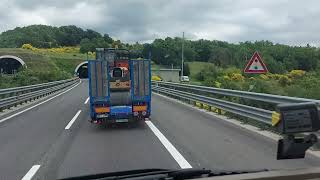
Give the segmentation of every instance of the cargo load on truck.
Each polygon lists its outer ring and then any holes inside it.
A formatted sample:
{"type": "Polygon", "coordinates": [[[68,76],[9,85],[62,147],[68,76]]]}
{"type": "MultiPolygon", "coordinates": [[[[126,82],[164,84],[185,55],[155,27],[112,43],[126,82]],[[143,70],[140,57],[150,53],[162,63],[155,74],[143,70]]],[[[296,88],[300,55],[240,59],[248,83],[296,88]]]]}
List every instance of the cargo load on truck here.
{"type": "Polygon", "coordinates": [[[89,60],[88,63],[89,87],[90,105],[90,110],[91,122],[99,124],[105,122],[124,122],[142,120],[149,117],[151,112],[151,65],[149,59],[138,60],[136,59],[130,59],[130,55],[129,51],[124,49],[98,48],[96,51],[96,60],[89,60]]]}

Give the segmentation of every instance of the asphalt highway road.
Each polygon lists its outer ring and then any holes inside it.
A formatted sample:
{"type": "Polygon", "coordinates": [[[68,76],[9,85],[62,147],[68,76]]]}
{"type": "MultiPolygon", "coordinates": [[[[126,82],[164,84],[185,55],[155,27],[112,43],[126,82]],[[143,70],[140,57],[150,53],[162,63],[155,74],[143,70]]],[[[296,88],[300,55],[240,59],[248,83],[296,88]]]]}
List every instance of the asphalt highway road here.
{"type": "MultiPolygon", "coordinates": [[[[276,161],[276,142],[270,139],[199,111],[195,109],[164,97],[157,95],[152,96],[152,117],[150,121],[141,122],[136,126],[125,124],[120,124],[108,127],[101,126],[89,123],[88,82],[84,79],[80,84],[68,91],[40,105],[0,123],[0,179],[53,179],[83,175],[146,168],[158,168],[173,169],[193,167],[220,170],[255,169],[293,169],[320,166],[320,160],[314,156],[308,155],[305,159],[276,161]]],[[[23,108],[25,109],[35,104],[32,104],[23,108]]]]}

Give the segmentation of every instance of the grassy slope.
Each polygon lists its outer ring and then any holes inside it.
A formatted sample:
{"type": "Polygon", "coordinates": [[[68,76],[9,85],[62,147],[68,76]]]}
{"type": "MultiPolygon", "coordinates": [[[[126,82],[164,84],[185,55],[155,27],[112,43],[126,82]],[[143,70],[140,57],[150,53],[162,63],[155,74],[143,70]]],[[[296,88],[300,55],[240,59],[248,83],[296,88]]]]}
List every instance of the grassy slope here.
{"type": "Polygon", "coordinates": [[[207,66],[213,65],[211,64],[213,63],[203,62],[193,61],[195,62],[187,62],[188,66],[189,64],[190,72],[190,76],[193,77],[203,69],[207,66]]]}
{"type": "MultiPolygon", "coordinates": [[[[0,88],[7,88],[41,83],[65,79],[73,77],[75,67],[86,59],[86,55],[80,54],[77,48],[72,48],[71,52],[61,52],[65,48],[55,49],[39,49],[29,50],[17,48],[0,48],[0,55],[11,55],[19,57],[24,60],[28,68],[24,71],[20,71],[16,74],[14,76],[10,75],[0,75],[0,88]]],[[[93,58],[92,56],[88,58],[93,58]]]]}
{"type": "Polygon", "coordinates": [[[196,80],[195,75],[198,73],[203,69],[208,66],[212,65],[212,63],[205,62],[201,62],[196,61],[192,62],[187,62],[188,66],[189,64],[190,72],[190,80],[191,82],[189,83],[196,85],[201,85],[202,83],[196,80]]]}
{"type": "MultiPolygon", "coordinates": [[[[24,60],[30,70],[35,71],[45,71],[58,70],[62,70],[71,74],[72,75],[76,66],[87,59],[87,55],[76,52],[51,52],[45,49],[41,49],[37,51],[27,50],[19,48],[0,48],[0,55],[12,55],[17,56],[24,60]]],[[[194,76],[199,72],[205,67],[211,64],[206,62],[187,62],[190,68],[190,77],[192,82],[196,83],[194,76]]],[[[158,69],[163,67],[159,65],[153,64],[152,67],[154,69],[158,69]]],[[[91,56],[89,59],[93,59],[95,57],[91,56]]]]}
{"type": "Polygon", "coordinates": [[[30,69],[36,71],[48,71],[53,68],[55,68],[55,64],[51,61],[50,60],[47,56],[43,56],[42,54],[35,53],[29,50],[20,49],[8,48],[1,48],[0,51],[0,56],[5,55],[11,55],[16,56],[22,59],[26,64],[29,70],[30,69]]]}
{"type": "Polygon", "coordinates": [[[78,53],[48,53],[47,56],[48,57],[57,65],[59,69],[63,69],[65,71],[69,73],[73,73],[76,66],[82,62],[86,60],[86,56],[82,54],[78,53]]]}
{"type": "Polygon", "coordinates": [[[0,48],[0,56],[3,55],[11,55],[19,57],[24,60],[28,68],[29,69],[33,71],[49,71],[55,69],[59,69],[65,71],[69,73],[73,73],[76,66],[87,58],[85,54],[75,53],[62,53],[50,52],[46,50],[33,51],[17,48],[0,48]]]}

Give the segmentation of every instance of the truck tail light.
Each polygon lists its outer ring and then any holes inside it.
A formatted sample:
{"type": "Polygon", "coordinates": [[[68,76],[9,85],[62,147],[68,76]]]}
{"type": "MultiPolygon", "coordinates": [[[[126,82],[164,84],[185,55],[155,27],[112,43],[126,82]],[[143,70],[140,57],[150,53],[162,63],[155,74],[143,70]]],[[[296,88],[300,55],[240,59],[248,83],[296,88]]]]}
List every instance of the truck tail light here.
{"type": "Polygon", "coordinates": [[[110,107],[95,107],[95,112],[98,113],[106,113],[110,112],[110,107]]]}
{"type": "Polygon", "coordinates": [[[147,106],[145,105],[141,105],[139,106],[133,106],[133,112],[146,111],[147,111],[147,106]]]}

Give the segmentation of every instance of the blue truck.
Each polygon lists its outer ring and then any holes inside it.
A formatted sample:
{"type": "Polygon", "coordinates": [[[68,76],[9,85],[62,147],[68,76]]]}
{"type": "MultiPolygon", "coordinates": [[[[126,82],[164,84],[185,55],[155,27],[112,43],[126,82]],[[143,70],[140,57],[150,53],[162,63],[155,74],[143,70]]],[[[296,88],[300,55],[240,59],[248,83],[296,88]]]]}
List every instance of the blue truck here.
{"type": "Polygon", "coordinates": [[[131,59],[129,51],[124,49],[102,48],[96,48],[96,59],[88,61],[89,94],[90,100],[90,115],[91,117],[90,122],[97,124],[121,122],[132,122],[146,119],[150,117],[151,111],[151,64],[149,59],[131,59]]]}

